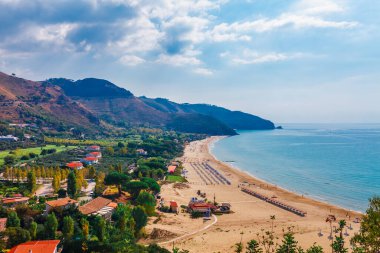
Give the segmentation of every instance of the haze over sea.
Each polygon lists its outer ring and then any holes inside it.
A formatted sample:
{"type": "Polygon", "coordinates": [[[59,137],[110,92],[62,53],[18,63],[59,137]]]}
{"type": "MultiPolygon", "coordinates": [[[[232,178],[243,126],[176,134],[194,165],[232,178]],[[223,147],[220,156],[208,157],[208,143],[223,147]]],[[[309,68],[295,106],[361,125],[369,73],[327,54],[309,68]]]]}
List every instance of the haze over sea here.
{"type": "Polygon", "coordinates": [[[211,147],[211,151],[219,160],[227,162],[233,166],[245,171],[258,178],[273,184],[309,197],[353,210],[364,212],[367,207],[369,198],[375,195],[380,195],[380,124],[337,124],[333,125],[321,124],[283,124],[284,130],[262,131],[239,131],[239,135],[223,139],[217,142],[211,147]]]}

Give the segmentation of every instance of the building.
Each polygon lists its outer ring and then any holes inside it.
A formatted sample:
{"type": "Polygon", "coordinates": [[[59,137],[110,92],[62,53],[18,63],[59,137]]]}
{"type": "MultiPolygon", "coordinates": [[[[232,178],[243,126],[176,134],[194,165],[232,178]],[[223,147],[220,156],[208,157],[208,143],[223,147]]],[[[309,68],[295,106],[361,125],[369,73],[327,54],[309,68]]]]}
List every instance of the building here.
{"type": "Polygon", "coordinates": [[[92,146],[87,147],[87,150],[93,152],[101,151],[100,150],[100,146],[96,145],[92,145],[92,146]]]}
{"type": "Polygon", "coordinates": [[[100,152],[91,152],[87,154],[86,157],[92,157],[101,158],[102,157],[102,153],[100,152]]]}
{"type": "Polygon", "coordinates": [[[41,241],[31,241],[20,244],[12,248],[8,253],[56,253],[60,252],[58,248],[59,242],[60,244],[60,240],[43,240],[41,241]]]}
{"type": "Polygon", "coordinates": [[[78,206],[78,202],[68,197],[64,198],[61,198],[56,200],[48,201],[45,204],[45,210],[44,214],[46,215],[50,213],[50,212],[54,210],[58,211],[62,211],[68,209],[72,207],[76,207],[78,206]]]}
{"type": "Polygon", "coordinates": [[[0,136],[0,141],[6,141],[11,142],[20,140],[19,139],[19,138],[12,135],[7,135],[5,136],[0,136]]]}
{"type": "Polygon", "coordinates": [[[143,155],[144,156],[148,155],[148,152],[143,149],[137,149],[136,152],[138,155],[143,155]]]}
{"type": "Polygon", "coordinates": [[[174,165],[170,165],[169,167],[168,165],[168,173],[173,174],[174,173],[176,168],[178,167],[174,165]]]}
{"type": "Polygon", "coordinates": [[[66,164],[67,167],[71,169],[74,169],[79,170],[83,168],[83,164],[79,161],[73,161],[71,162],[66,164]]]}
{"type": "Polygon", "coordinates": [[[111,219],[111,217],[113,213],[117,206],[117,203],[113,202],[109,199],[101,197],[98,197],[83,205],[79,207],[79,211],[84,215],[98,215],[102,217],[107,220],[111,219]]]}
{"type": "Polygon", "coordinates": [[[86,157],[82,159],[81,158],[81,162],[87,165],[91,165],[99,163],[98,162],[98,158],[94,157],[86,157]]]}
{"type": "Polygon", "coordinates": [[[27,204],[29,199],[28,197],[11,197],[7,198],[3,198],[2,201],[2,205],[8,207],[14,207],[21,204],[27,204]]]}
{"type": "Polygon", "coordinates": [[[178,206],[177,202],[173,201],[170,201],[169,207],[170,205],[170,211],[176,213],[178,213],[178,206]]]}
{"type": "Polygon", "coordinates": [[[212,204],[204,202],[192,202],[190,203],[189,203],[188,207],[191,212],[197,212],[206,213],[215,211],[218,208],[212,204]]]}
{"type": "Polygon", "coordinates": [[[0,233],[5,231],[6,229],[7,218],[0,218],[0,233]]]}

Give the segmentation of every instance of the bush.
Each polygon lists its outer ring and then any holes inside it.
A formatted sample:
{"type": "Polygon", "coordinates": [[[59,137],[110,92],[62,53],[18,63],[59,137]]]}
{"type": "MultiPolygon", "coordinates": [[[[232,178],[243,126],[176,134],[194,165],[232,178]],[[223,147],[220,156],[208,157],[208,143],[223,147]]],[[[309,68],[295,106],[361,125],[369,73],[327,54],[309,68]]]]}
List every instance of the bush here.
{"type": "Polygon", "coordinates": [[[19,159],[24,160],[28,160],[31,158],[27,155],[24,155],[19,159]]]}

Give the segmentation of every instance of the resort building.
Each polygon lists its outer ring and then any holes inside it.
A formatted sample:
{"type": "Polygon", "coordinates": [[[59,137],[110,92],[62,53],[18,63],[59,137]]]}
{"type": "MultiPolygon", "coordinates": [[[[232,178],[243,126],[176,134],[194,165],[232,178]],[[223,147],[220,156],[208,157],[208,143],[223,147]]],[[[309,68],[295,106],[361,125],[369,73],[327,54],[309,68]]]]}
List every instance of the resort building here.
{"type": "Polygon", "coordinates": [[[68,209],[72,207],[76,207],[78,206],[78,202],[68,197],[64,198],[58,199],[56,200],[48,201],[44,204],[46,205],[44,214],[46,215],[50,213],[50,212],[54,210],[58,211],[62,211],[68,209]]]}
{"type": "Polygon", "coordinates": [[[102,217],[107,220],[110,220],[113,213],[117,206],[117,203],[113,202],[109,199],[101,197],[98,197],[83,205],[79,207],[79,211],[84,215],[98,215],[102,217]]]}
{"type": "Polygon", "coordinates": [[[18,141],[19,139],[19,138],[12,135],[8,135],[4,136],[0,136],[0,141],[7,141],[11,142],[14,141],[18,141]]]}
{"type": "Polygon", "coordinates": [[[71,162],[66,164],[67,167],[71,169],[74,169],[79,170],[83,168],[83,164],[79,161],[73,161],[71,162]]]}
{"type": "Polygon", "coordinates": [[[12,248],[8,253],[57,253],[62,251],[58,249],[58,246],[60,242],[60,240],[43,240],[39,241],[31,241],[20,244],[12,248]]]}
{"type": "Polygon", "coordinates": [[[188,207],[191,212],[197,212],[206,213],[215,211],[218,208],[212,204],[204,202],[191,202],[188,206],[188,207]]]}
{"type": "Polygon", "coordinates": [[[10,207],[14,207],[21,204],[27,204],[29,199],[28,197],[12,197],[8,198],[3,198],[1,201],[3,206],[10,207]]]}
{"type": "Polygon", "coordinates": [[[136,152],[138,155],[144,155],[144,156],[148,155],[148,152],[143,149],[137,149],[136,152]]]}
{"type": "Polygon", "coordinates": [[[102,153],[100,152],[91,152],[87,154],[86,157],[92,157],[101,158],[102,157],[102,153]]]}
{"type": "Polygon", "coordinates": [[[92,146],[87,147],[87,150],[93,152],[101,151],[100,150],[100,146],[96,145],[92,145],[92,146]]]}
{"type": "Polygon", "coordinates": [[[96,157],[86,157],[82,159],[81,158],[81,162],[87,165],[91,165],[99,163],[98,162],[98,158],[96,157]]]}

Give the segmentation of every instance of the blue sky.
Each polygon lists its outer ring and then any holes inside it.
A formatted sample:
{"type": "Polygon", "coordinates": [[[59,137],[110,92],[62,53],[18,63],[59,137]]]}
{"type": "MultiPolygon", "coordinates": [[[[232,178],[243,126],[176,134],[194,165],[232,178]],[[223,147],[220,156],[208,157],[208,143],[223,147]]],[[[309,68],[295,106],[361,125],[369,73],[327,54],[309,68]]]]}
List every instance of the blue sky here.
{"type": "Polygon", "coordinates": [[[130,90],[135,94],[153,97],[165,97],[177,102],[204,102],[253,113],[278,122],[352,122],[380,123],[380,67],[380,2],[369,0],[216,0],[182,1],[174,0],[115,0],[61,1],[37,0],[33,1],[13,0],[0,0],[0,71],[35,80],[41,80],[52,77],[64,77],[75,79],[94,77],[106,79],[130,90]]]}

